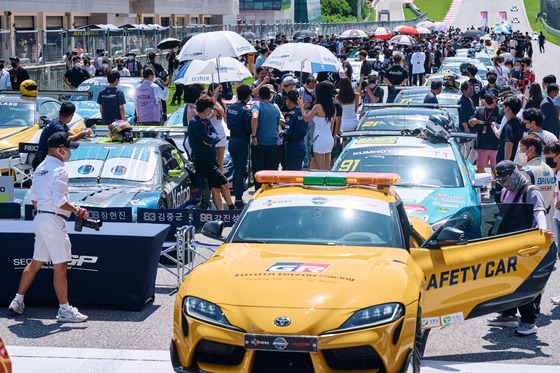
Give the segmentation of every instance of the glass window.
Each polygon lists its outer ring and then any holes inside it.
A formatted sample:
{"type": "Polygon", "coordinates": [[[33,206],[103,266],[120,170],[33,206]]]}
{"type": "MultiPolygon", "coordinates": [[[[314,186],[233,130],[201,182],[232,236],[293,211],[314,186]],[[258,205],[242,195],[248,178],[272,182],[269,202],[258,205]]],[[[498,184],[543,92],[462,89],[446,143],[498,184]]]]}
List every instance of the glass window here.
{"type": "Polygon", "coordinates": [[[26,103],[12,102],[7,101],[5,102],[0,102],[0,127],[16,127],[33,126],[35,123],[35,104],[30,103],[26,103]]]}
{"type": "Polygon", "coordinates": [[[50,121],[58,117],[58,111],[55,106],[52,102],[47,101],[42,104],[41,105],[39,109],[39,116],[45,118],[50,121]]]}

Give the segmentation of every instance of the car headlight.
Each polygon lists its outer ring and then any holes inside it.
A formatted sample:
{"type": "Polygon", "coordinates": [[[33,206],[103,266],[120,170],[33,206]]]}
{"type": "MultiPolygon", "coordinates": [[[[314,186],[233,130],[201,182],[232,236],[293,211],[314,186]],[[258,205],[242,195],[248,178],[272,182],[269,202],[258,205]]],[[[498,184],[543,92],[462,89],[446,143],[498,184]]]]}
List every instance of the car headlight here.
{"type": "Polygon", "coordinates": [[[19,149],[17,148],[10,148],[8,149],[0,150],[0,159],[6,159],[14,157],[17,157],[19,154],[19,149]]]}
{"type": "Polygon", "coordinates": [[[187,315],[193,318],[234,330],[243,331],[243,330],[232,325],[229,322],[220,308],[220,307],[213,303],[193,296],[187,296],[184,301],[184,309],[187,315]]]}
{"type": "Polygon", "coordinates": [[[327,334],[343,332],[352,330],[368,328],[390,323],[395,321],[404,315],[404,307],[398,303],[387,303],[362,309],[356,312],[344,323],[337,329],[326,332],[321,334],[327,334]]]}

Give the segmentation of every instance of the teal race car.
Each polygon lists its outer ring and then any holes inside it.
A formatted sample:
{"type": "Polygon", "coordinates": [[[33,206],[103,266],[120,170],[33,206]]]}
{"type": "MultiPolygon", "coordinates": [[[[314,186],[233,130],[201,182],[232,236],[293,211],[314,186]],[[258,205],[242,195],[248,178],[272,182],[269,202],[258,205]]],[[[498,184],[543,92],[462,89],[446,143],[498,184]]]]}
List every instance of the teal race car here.
{"type": "MultiPolygon", "coordinates": [[[[101,125],[101,115],[97,101],[98,96],[100,91],[108,86],[107,77],[93,77],[81,83],[76,90],[82,92],[92,92],[92,98],[81,96],[71,96],[69,100],[76,106],[76,112],[83,117],[87,127],[95,125],[101,125]]],[[[124,94],[126,102],[124,106],[127,121],[132,125],[135,123],[135,107],[133,100],[136,86],[142,82],[143,78],[131,77],[121,77],[118,88],[122,90],[124,94]]]]}
{"type": "MultiPolygon", "coordinates": [[[[399,183],[393,187],[402,199],[407,212],[428,222],[434,230],[446,223],[448,219],[466,207],[474,207],[480,205],[480,188],[490,181],[491,176],[487,174],[476,174],[474,166],[463,158],[456,143],[452,138],[445,142],[433,142],[425,138],[414,136],[397,136],[385,135],[377,136],[364,133],[363,137],[358,135],[351,140],[335,162],[333,171],[387,173],[397,173],[400,177],[399,183]]],[[[470,222],[477,217],[471,216],[470,222]]]]}

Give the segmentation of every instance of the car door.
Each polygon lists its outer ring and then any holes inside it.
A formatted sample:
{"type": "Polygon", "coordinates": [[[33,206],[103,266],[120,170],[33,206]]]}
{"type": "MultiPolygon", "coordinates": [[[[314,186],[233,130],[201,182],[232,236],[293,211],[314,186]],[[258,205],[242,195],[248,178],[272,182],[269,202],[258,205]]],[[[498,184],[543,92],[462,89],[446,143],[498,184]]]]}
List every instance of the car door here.
{"type": "Polygon", "coordinates": [[[44,123],[47,123],[58,117],[60,106],[59,104],[55,106],[55,102],[51,101],[45,101],[40,105],[38,110],[39,116],[44,123]]]}
{"type": "Polygon", "coordinates": [[[482,205],[477,213],[471,213],[469,218],[465,220],[465,211],[461,210],[454,216],[463,216],[463,221],[453,226],[439,228],[420,248],[411,248],[411,255],[424,272],[425,276],[424,292],[423,327],[427,328],[441,326],[486,314],[500,311],[527,303],[536,297],[544,287],[552,270],[556,258],[555,247],[552,240],[535,228],[526,229],[490,236],[496,223],[497,205],[482,205]],[[480,237],[468,239],[459,227],[481,232],[480,237]],[[475,220],[480,219],[480,223],[473,222],[473,215],[475,220]]]}
{"type": "Polygon", "coordinates": [[[189,175],[182,158],[176,148],[165,143],[160,149],[162,164],[164,183],[164,190],[168,191],[170,202],[172,208],[184,207],[191,199],[191,188],[189,175]]]}

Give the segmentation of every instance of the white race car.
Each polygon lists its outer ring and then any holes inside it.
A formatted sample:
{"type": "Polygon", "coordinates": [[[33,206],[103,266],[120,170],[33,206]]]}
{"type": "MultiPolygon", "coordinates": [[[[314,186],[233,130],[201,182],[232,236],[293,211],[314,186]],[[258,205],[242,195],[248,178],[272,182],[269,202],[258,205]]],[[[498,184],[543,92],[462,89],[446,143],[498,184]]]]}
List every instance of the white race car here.
{"type": "Polygon", "coordinates": [[[520,23],[520,22],[519,18],[515,17],[512,19],[512,23],[520,23]]]}
{"type": "Polygon", "coordinates": [[[512,6],[511,8],[511,12],[517,12],[518,11],[518,7],[516,6],[512,6]]]}

